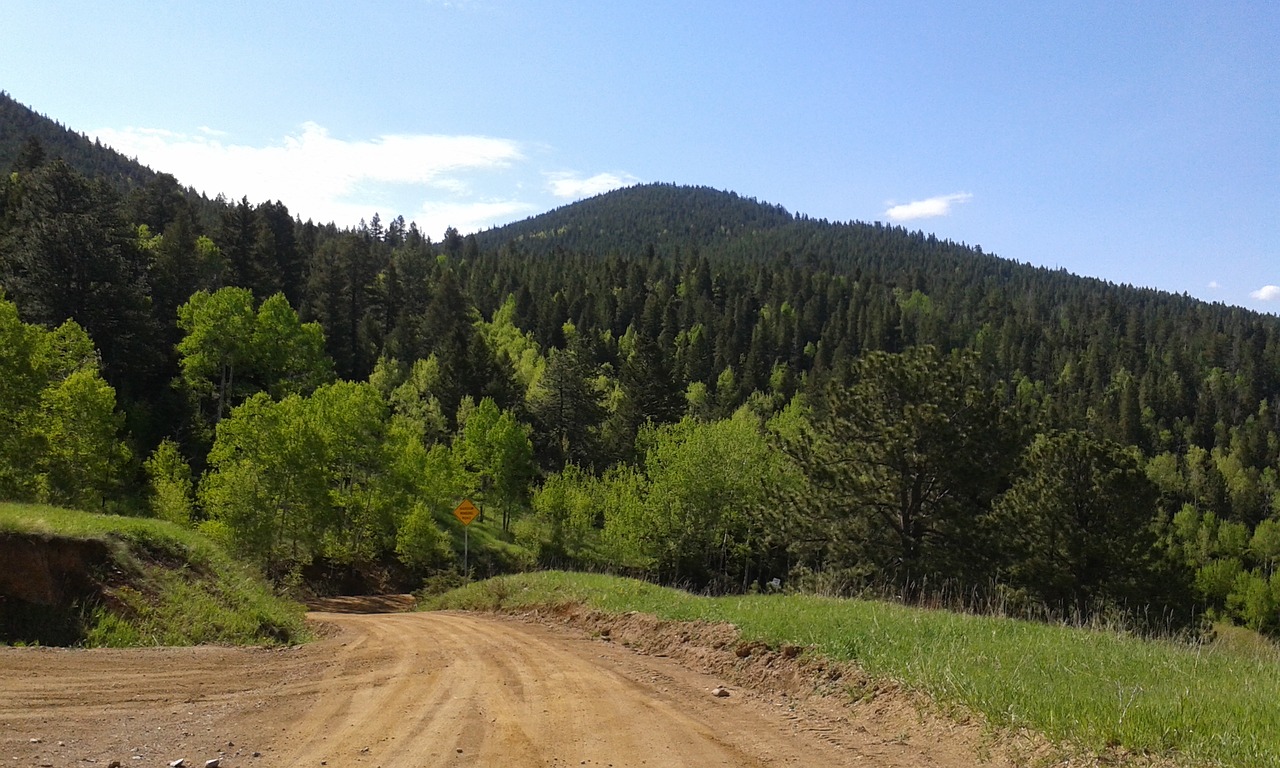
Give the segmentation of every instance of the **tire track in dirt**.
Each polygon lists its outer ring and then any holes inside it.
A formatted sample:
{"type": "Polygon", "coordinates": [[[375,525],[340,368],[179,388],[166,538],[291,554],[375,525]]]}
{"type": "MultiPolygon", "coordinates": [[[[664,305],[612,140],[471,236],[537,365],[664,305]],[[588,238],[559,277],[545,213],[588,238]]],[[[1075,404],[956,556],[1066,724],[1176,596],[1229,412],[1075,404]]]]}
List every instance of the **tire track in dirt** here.
{"type": "Polygon", "coordinates": [[[644,687],[568,650],[534,630],[464,615],[436,614],[347,617],[325,616],[324,620],[369,634],[371,646],[397,649],[379,673],[340,671],[325,681],[329,691],[342,690],[335,705],[316,708],[296,730],[304,735],[294,750],[282,752],[282,762],[291,765],[319,764],[320,760],[387,765],[590,765],[749,766],[766,764],[719,738],[713,728],[676,707],[654,699],[644,687]],[[419,665],[423,652],[432,656],[419,665]]]}

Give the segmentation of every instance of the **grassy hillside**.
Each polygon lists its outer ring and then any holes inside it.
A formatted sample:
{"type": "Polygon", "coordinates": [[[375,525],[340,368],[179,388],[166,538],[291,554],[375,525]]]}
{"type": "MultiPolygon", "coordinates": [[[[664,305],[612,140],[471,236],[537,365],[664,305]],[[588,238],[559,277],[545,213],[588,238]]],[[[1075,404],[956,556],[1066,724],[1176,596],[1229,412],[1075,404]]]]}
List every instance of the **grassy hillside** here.
{"type": "Polygon", "coordinates": [[[277,598],[260,578],[213,543],[196,532],[158,520],[91,514],[46,506],[0,503],[0,559],[6,563],[0,582],[0,642],[100,646],[185,645],[206,643],[273,644],[298,642],[306,637],[302,606],[277,598]]]}
{"type": "Polygon", "coordinates": [[[775,595],[705,598],[632,580],[604,576],[548,572],[481,582],[428,602],[429,608],[517,607],[574,602],[611,612],[640,611],[667,619],[719,621],[735,624],[747,641],[803,645],[832,660],[855,662],[873,677],[897,680],[939,701],[979,711],[993,724],[1035,729],[1055,740],[1099,751],[1111,747],[1170,757],[1188,765],[1272,766],[1280,763],[1280,657],[1274,649],[1242,648],[1235,644],[1190,645],[1143,640],[1121,634],[910,608],[878,602],[775,595]]]}

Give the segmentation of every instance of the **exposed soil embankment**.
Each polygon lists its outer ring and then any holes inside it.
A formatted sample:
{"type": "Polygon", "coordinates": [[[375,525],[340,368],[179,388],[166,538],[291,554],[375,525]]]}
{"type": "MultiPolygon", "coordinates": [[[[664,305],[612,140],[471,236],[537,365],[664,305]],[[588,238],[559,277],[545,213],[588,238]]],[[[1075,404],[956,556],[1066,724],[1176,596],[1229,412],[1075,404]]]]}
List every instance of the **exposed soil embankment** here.
{"type": "Polygon", "coordinates": [[[297,642],[308,637],[301,605],[277,597],[260,575],[228,555],[220,546],[190,529],[155,519],[101,515],[36,505],[0,504],[0,644],[16,645],[116,647],[217,643],[270,645],[297,642]]]}
{"type": "Polygon", "coordinates": [[[87,614],[101,602],[105,585],[114,568],[109,546],[102,541],[51,537],[29,534],[3,533],[0,537],[0,618],[0,643],[37,643],[45,645],[68,645],[77,642],[82,635],[87,614]]]}

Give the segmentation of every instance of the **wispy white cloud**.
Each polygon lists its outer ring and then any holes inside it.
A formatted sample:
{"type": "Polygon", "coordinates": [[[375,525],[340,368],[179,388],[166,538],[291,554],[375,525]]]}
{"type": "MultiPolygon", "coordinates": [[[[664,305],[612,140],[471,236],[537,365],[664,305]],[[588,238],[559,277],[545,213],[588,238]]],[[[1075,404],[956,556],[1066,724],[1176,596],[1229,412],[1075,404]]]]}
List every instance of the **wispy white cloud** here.
{"type": "Polygon", "coordinates": [[[280,200],[301,217],[350,225],[381,208],[384,213],[393,212],[392,195],[402,196],[407,186],[419,201],[407,207],[421,206],[425,212],[432,205],[449,207],[457,216],[453,224],[461,229],[463,221],[483,220],[497,210],[522,205],[514,202],[466,202],[451,198],[442,204],[437,198],[464,195],[468,186],[463,177],[506,169],[524,160],[519,141],[472,135],[392,134],[369,140],[350,141],[334,138],[324,127],[309,121],[297,132],[267,146],[237,145],[217,130],[202,126],[195,135],[147,128],[107,129],[96,132],[103,142],[153,168],[173,174],[179,181],[212,196],[222,193],[233,200],[245,195],[253,202],[280,200]]]}
{"type": "Polygon", "coordinates": [[[566,199],[578,199],[595,195],[638,183],[639,179],[629,174],[601,173],[585,178],[573,173],[547,173],[549,191],[556,197],[566,199]]]}
{"type": "Polygon", "coordinates": [[[475,232],[540,212],[535,205],[515,200],[489,200],[476,202],[466,201],[426,202],[412,219],[419,224],[420,230],[437,240],[449,226],[463,233],[475,232]]]}
{"type": "Polygon", "coordinates": [[[973,196],[969,193],[962,192],[946,195],[942,195],[903,204],[891,204],[884,214],[892,221],[909,221],[917,219],[945,216],[949,214],[953,204],[968,202],[973,196]]]}
{"type": "Polygon", "coordinates": [[[1280,300],[1280,286],[1270,284],[1262,287],[1250,293],[1252,298],[1264,301],[1271,301],[1280,300]]]}
{"type": "Polygon", "coordinates": [[[1217,290],[1222,287],[1220,283],[1216,280],[1212,280],[1207,284],[1207,288],[1213,290],[1217,290]]]}

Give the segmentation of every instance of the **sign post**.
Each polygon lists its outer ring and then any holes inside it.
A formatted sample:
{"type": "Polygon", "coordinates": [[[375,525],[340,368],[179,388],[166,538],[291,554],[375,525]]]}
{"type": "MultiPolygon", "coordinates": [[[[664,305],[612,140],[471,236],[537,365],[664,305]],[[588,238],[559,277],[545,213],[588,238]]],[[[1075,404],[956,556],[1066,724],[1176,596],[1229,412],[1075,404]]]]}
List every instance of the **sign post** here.
{"type": "Polygon", "coordinates": [[[476,518],[480,514],[478,509],[469,499],[465,499],[454,509],[454,515],[464,526],[464,573],[469,580],[469,526],[476,518]]]}

